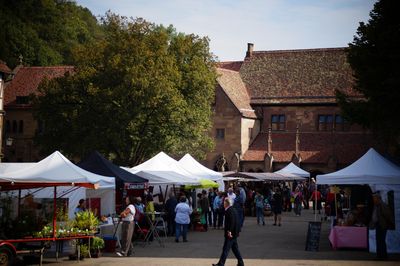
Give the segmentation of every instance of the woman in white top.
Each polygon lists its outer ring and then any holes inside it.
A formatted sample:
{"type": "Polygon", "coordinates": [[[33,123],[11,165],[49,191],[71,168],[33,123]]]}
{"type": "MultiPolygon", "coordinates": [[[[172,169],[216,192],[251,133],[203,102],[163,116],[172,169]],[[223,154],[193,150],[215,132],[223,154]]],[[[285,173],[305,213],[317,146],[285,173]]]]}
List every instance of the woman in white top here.
{"type": "Polygon", "coordinates": [[[133,197],[128,195],[125,199],[125,201],[127,206],[125,210],[121,212],[122,224],[122,231],[121,248],[121,252],[117,252],[118,257],[119,256],[129,256],[131,253],[131,246],[132,238],[134,230],[134,225],[135,208],[133,204],[133,197]]]}
{"type": "Polygon", "coordinates": [[[179,242],[179,239],[182,234],[183,242],[187,242],[187,235],[188,227],[190,223],[190,214],[192,213],[192,209],[186,202],[186,198],[185,196],[181,196],[179,202],[175,208],[175,212],[176,214],[175,218],[176,226],[176,237],[175,242],[179,242]]]}

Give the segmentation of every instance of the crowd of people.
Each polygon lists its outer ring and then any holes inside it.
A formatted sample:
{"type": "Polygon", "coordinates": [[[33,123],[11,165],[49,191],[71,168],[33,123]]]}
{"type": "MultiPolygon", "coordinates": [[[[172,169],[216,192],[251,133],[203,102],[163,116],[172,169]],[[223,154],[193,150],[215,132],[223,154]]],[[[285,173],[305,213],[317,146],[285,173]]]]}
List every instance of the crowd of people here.
{"type": "MultiPolygon", "coordinates": [[[[335,191],[328,187],[321,187],[316,189],[315,180],[311,179],[310,184],[306,181],[290,184],[282,182],[277,184],[259,183],[254,188],[247,184],[242,184],[231,186],[225,191],[220,191],[216,189],[203,190],[196,195],[195,190],[189,191],[182,190],[178,193],[175,191],[171,191],[166,201],[161,204],[154,204],[152,193],[146,193],[143,202],[141,197],[126,197],[126,208],[121,214],[123,225],[122,248],[120,252],[121,256],[127,256],[131,255],[130,244],[135,232],[135,224],[144,228],[155,221],[155,210],[161,211],[167,226],[166,235],[175,237],[175,242],[188,242],[188,230],[207,231],[211,229],[224,229],[225,241],[220,260],[217,265],[223,265],[229,250],[232,249],[238,260],[238,266],[243,262],[241,257],[236,239],[242,229],[246,216],[256,216],[257,224],[262,226],[266,225],[265,215],[273,215],[273,226],[283,226],[282,212],[293,212],[293,216],[302,216],[302,209],[309,209],[312,204],[313,213],[323,215],[321,219],[330,220],[332,227],[343,218],[344,214],[343,210],[345,206],[345,194],[343,190],[335,191]],[[236,220],[232,221],[233,213],[236,220]],[[230,223],[235,223],[234,229],[230,223]],[[230,230],[234,230],[233,236],[230,230]],[[228,214],[227,209],[231,209],[228,214]],[[148,219],[144,219],[145,215],[148,219]]],[[[367,225],[369,220],[365,214],[365,210],[359,204],[355,210],[348,213],[348,220],[354,219],[354,224],[367,225]]],[[[149,235],[149,241],[153,241],[153,235],[149,235]]],[[[380,236],[386,232],[382,230],[380,236]]],[[[82,204],[76,208],[82,208],[82,204]]]]}

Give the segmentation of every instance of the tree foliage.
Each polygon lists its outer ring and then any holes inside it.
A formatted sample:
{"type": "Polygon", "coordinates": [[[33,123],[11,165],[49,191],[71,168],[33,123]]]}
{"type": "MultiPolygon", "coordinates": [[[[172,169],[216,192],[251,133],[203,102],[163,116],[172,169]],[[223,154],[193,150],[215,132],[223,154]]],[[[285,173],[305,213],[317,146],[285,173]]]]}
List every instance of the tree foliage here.
{"type": "Polygon", "coordinates": [[[15,67],[18,63],[20,56],[23,56],[24,64],[38,66],[42,66],[64,64],[72,64],[71,51],[76,47],[85,44],[101,36],[101,29],[96,19],[88,9],[78,6],[74,1],[60,0],[0,0],[0,23],[1,27],[0,34],[0,59],[5,60],[10,67],[15,67]]]}
{"type": "Polygon", "coordinates": [[[348,55],[348,60],[354,72],[355,82],[354,88],[365,97],[361,100],[355,100],[341,93],[337,93],[339,103],[346,118],[352,122],[360,124],[372,130],[387,147],[392,147],[399,146],[400,142],[400,117],[397,113],[400,100],[400,37],[399,2],[390,0],[380,0],[375,4],[373,9],[370,13],[370,18],[367,24],[361,22],[358,28],[357,34],[354,38],[353,42],[349,44],[348,55]]]}
{"type": "Polygon", "coordinates": [[[209,40],[190,34],[177,33],[171,26],[167,28],[150,23],[142,19],[129,19],[109,13],[100,21],[106,36],[99,41],[74,49],[73,56],[76,68],[74,74],[47,81],[40,87],[41,95],[34,100],[35,117],[45,123],[45,131],[35,139],[46,153],[58,149],[69,155],[82,156],[95,149],[105,154],[112,155],[117,163],[131,165],[135,165],[162,150],[167,152],[180,153],[190,152],[198,156],[209,150],[213,143],[207,133],[210,127],[211,105],[214,95],[216,75],[213,56],[209,51],[209,40]]]}

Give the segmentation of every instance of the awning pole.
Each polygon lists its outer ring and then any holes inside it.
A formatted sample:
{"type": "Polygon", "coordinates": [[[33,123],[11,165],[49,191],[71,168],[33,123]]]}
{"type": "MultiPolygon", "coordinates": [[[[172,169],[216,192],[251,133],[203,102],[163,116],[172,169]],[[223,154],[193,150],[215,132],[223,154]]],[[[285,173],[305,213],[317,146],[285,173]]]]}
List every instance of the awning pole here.
{"type": "Polygon", "coordinates": [[[314,203],[315,205],[313,206],[314,208],[313,207],[314,211],[314,222],[318,221],[317,220],[317,190],[318,192],[317,188],[317,184],[315,181],[315,189],[314,194],[315,192],[314,196],[315,200],[314,198],[314,203]]]}
{"type": "Polygon", "coordinates": [[[20,218],[20,212],[21,198],[21,189],[19,189],[18,196],[18,207],[17,211],[18,221],[20,218]]]}
{"type": "Polygon", "coordinates": [[[53,208],[54,208],[53,213],[53,238],[57,237],[56,236],[56,225],[57,209],[57,188],[58,187],[54,186],[54,191],[53,208]]]}
{"type": "Polygon", "coordinates": [[[167,195],[168,189],[168,184],[167,184],[165,193],[164,202],[165,204],[167,195]]]}

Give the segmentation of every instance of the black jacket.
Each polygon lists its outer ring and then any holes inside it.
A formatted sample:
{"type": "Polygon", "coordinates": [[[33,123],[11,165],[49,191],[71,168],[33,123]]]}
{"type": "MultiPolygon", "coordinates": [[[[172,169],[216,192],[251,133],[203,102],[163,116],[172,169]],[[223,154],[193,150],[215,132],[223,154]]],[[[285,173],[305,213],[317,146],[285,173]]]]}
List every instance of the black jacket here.
{"type": "Polygon", "coordinates": [[[232,234],[233,238],[238,237],[240,230],[240,225],[237,212],[235,208],[231,207],[229,207],[225,212],[225,221],[224,234],[226,238],[228,236],[228,232],[229,230],[232,234]]]}

